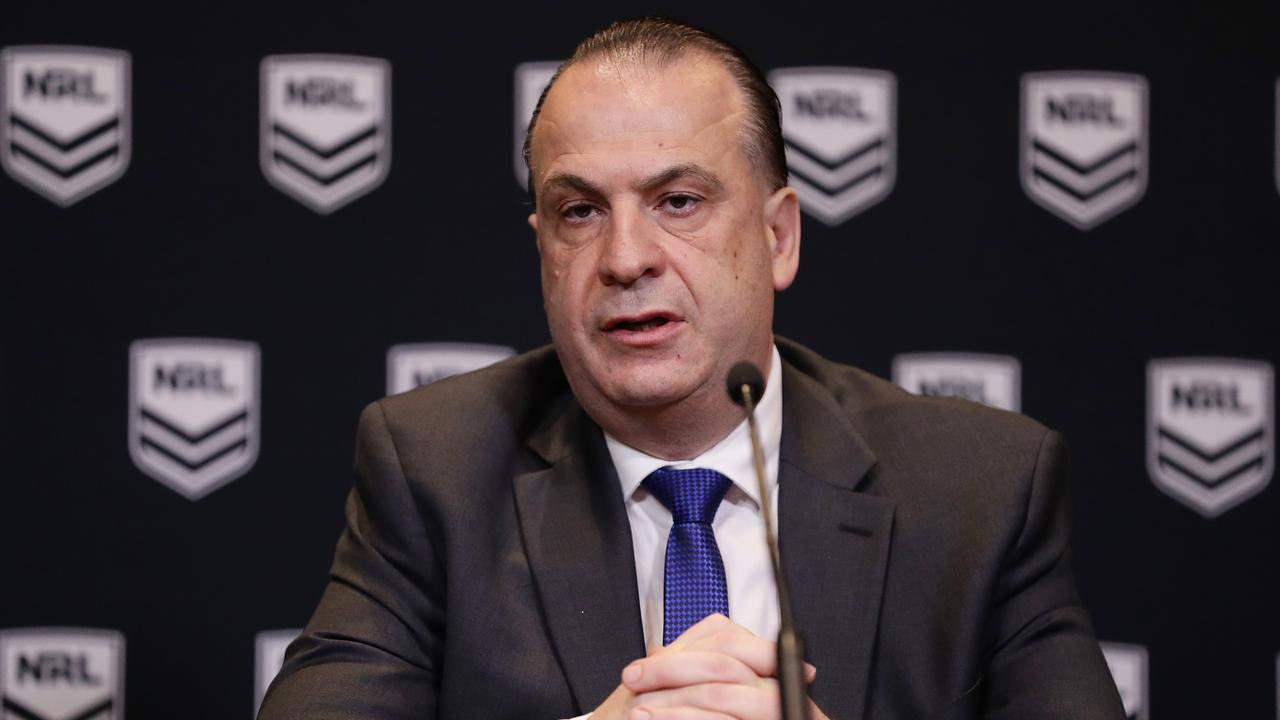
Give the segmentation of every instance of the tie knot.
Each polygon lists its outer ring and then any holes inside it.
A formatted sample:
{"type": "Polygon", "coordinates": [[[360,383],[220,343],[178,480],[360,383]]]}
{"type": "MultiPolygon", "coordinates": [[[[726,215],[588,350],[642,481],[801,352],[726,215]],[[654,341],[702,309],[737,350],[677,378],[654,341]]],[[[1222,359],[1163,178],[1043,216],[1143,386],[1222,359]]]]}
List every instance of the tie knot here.
{"type": "Polygon", "coordinates": [[[700,523],[709,525],[715,517],[719,505],[732,482],[727,477],[711,469],[701,468],[677,469],[665,467],[654,471],[643,482],[644,486],[665,506],[671,511],[675,523],[700,523]]]}

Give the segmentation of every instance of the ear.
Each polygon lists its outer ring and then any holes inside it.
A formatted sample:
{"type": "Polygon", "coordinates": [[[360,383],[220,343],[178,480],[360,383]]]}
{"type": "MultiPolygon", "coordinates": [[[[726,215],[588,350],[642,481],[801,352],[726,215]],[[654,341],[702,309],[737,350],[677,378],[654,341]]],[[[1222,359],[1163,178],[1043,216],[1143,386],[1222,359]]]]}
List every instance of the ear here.
{"type": "Polygon", "coordinates": [[[529,225],[536,235],[537,231],[538,221],[538,217],[535,211],[528,216],[527,221],[529,225]]]}
{"type": "Polygon", "coordinates": [[[766,232],[769,237],[773,279],[775,291],[782,291],[791,285],[798,270],[801,228],[799,202],[795,191],[790,187],[783,187],[775,192],[766,199],[763,213],[766,232]]]}

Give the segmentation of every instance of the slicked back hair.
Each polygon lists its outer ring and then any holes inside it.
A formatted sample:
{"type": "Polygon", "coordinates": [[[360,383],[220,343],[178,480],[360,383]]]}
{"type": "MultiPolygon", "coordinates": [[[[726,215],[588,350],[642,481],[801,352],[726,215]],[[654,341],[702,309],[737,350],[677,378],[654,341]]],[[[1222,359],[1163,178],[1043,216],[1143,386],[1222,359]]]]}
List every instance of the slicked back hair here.
{"type": "Polygon", "coordinates": [[[668,18],[646,17],[616,22],[583,40],[569,59],[560,66],[542,93],[532,114],[523,145],[523,156],[529,173],[528,188],[530,198],[536,205],[536,193],[531,163],[531,140],[543,105],[551,88],[568,67],[585,60],[604,58],[617,64],[661,69],[692,52],[701,52],[722,63],[743,94],[746,104],[745,137],[741,139],[749,161],[770,187],[775,190],[786,185],[788,178],[781,128],[779,100],[759,69],[738,48],[707,31],[668,18]]]}

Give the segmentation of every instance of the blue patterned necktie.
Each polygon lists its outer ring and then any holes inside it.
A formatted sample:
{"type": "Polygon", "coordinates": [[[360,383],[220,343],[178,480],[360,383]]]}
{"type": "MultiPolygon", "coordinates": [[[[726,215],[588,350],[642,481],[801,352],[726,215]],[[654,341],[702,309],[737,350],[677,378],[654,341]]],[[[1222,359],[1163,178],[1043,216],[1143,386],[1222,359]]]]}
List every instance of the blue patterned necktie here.
{"type": "Polygon", "coordinates": [[[654,471],[642,483],[673,514],[673,524],[667,542],[665,560],[663,645],[669,644],[691,626],[711,614],[718,612],[728,616],[728,599],[724,566],[711,525],[720,504],[731,483],[727,477],[713,470],[697,468],[679,470],[666,467],[654,471]]]}

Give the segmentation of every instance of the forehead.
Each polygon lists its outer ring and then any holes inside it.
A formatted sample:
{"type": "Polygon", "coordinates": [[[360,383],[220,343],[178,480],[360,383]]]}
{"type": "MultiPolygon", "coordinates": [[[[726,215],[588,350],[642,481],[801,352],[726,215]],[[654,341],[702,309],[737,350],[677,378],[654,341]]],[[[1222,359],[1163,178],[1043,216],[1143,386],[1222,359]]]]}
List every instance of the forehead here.
{"type": "Polygon", "coordinates": [[[690,53],[661,67],[606,59],[588,59],[568,67],[554,84],[545,101],[530,144],[536,182],[553,170],[574,170],[604,160],[624,164],[658,164],[671,159],[715,164],[746,158],[742,148],[745,103],[740,89],[720,62],[701,53],[690,53]]]}

